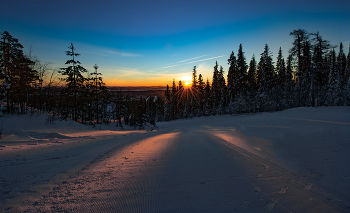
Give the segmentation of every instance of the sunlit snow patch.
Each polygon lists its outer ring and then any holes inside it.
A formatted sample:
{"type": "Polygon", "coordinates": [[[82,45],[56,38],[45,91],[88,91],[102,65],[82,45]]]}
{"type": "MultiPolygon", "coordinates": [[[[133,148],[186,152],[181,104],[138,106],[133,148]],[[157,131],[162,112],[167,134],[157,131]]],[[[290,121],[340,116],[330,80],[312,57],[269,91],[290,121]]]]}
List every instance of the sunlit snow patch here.
{"type": "Polygon", "coordinates": [[[210,133],[234,145],[247,151],[260,157],[263,157],[259,154],[258,150],[260,150],[259,146],[255,148],[255,147],[250,146],[246,140],[239,136],[242,134],[238,131],[234,129],[233,128],[232,132],[226,131],[213,131],[210,133]]]}

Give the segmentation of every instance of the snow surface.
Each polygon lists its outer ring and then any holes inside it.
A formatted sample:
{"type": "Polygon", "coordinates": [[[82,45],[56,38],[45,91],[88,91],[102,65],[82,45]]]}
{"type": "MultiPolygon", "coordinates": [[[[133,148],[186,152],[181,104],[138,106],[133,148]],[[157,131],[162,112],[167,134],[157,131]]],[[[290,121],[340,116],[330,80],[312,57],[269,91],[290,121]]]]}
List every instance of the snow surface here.
{"type": "Polygon", "coordinates": [[[88,211],[97,212],[105,211],[114,212],[350,212],[350,107],[320,107],[318,108],[298,108],[272,113],[214,116],[158,123],[159,129],[155,131],[115,131],[114,125],[93,127],[69,121],[56,121],[52,124],[47,124],[45,115],[5,115],[0,118],[0,125],[3,124],[3,134],[0,140],[0,212],[48,212],[67,211],[84,212],[88,211]]]}

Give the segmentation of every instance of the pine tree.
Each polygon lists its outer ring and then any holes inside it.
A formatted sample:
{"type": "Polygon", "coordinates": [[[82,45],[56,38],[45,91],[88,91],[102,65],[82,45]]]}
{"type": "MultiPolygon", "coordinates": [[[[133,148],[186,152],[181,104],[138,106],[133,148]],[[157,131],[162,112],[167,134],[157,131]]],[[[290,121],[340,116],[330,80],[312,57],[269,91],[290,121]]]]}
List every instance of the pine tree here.
{"type": "Polygon", "coordinates": [[[335,105],[340,105],[342,101],[341,98],[341,79],[340,72],[336,69],[338,69],[338,66],[336,64],[335,53],[334,48],[330,53],[330,62],[329,66],[330,72],[329,70],[328,87],[327,94],[326,105],[331,106],[335,105]]]}
{"type": "Polygon", "coordinates": [[[285,85],[284,90],[286,94],[287,106],[289,108],[294,107],[294,99],[293,95],[295,90],[294,89],[293,75],[292,62],[293,58],[291,54],[289,54],[287,58],[286,68],[286,72],[285,81],[283,84],[285,85]]]}
{"type": "Polygon", "coordinates": [[[197,97],[196,97],[198,101],[198,103],[199,107],[198,105],[199,116],[203,115],[203,111],[204,101],[205,97],[204,99],[204,95],[205,81],[204,83],[203,78],[201,74],[199,74],[198,80],[198,84],[197,88],[194,92],[197,97]]]}
{"type": "Polygon", "coordinates": [[[249,64],[249,67],[247,77],[247,82],[249,90],[249,91],[253,90],[254,85],[255,87],[256,81],[256,63],[255,56],[253,55],[251,60],[249,64]]]}
{"type": "MultiPolygon", "coordinates": [[[[214,109],[217,109],[219,105],[220,97],[220,92],[219,87],[220,89],[219,82],[219,66],[216,60],[216,65],[214,66],[213,77],[211,89],[211,95],[212,105],[214,109]]],[[[213,110],[214,114],[216,114],[215,110],[213,110]]]]}
{"type": "Polygon", "coordinates": [[[345,68],[346,72],[345,70],[346,79],[349,80],[350,76],[350,45],[349,48],[348,54],[346,60],[346,70],[345,68]]]}
{"type": "MultiPolygon", "coordinates": [[[[22,114],[26,113],[26,106],[28,106],[29,100],[30,91],[32,91],[32,84],[34,87],[38,79],[38,72],[30,67],[35,63],[23,55],[22,55],[12,61],[12,64],[14,64],[14,68],[11,73],[11,90],[12,102],[18,104],[20,108],[20,113],[22,114]]],[[[36,96],[32,92],[31,97],[36,96]]]]}
{"type": "Polygon", "coordinates": [[[276,79],[275,86],[276,84],[275,91],[275,100],[279,102],[280,106],[279,110],[280,109],[286,109],[288,104],[287,104],[285,87],[286,77],[286,67],[284,59],[282,54],[282,50],[280,46],[277,58],[275,73],[276,73],[276,79]]]}
{"type": "Polygon", "coordinates": [[[302,51],[302,56],[300,64],[301,68],[301,73],[300,71],[297,77],[297,81],[299,82],[299,86],[300,92],[299,90],[300,95],[299,100],[302,102],[298,104],[301,106],[311,106],[312,102],[312,94],[311,96],[312,91],[311,88],[312,84],[311,79],[312,81],[312,75],[310,67],[311,65],[311,53],[310,42],[305,40],[302,51]]]}
{"type": "Polygon", "coordinates": [[[257,95],[258,105],[259,111],[270,111],[275,109],[275,103],[272,102],[271,98],[271,93],[273,86],[274,79],[273,71],[274,73],[274,68],[272,60],[272,54],[267,44],[266,43],[264,50],[264,51],[261,55],[260,61],[259,61],[257,69],[257,95]]]}
{"type": "MultiPolygon", "coordinates": [[[[307,31],[300,29],[296,30],[290,33],[294,38],[293,46],[289,51],[292,56],[296,56],[297,58],[298,63],[297,68],[297,75],[300,76],[302,72],[301,67],[301,59],[303,46],[305,43],[309,38],[309,34],[307,31]]],[[[297,84],[299,85],[300,84],[299,80],[297,80],[297,84]]]]}
{"type": "Polygon", "coordinates": [[[284,59],[282,54],[282,50],[280,46],[277,58],[276,66],[276,70],[275,70],[278,77],[278,83],[279,85],[283,85],[285,81],[286,75],[286,68],[284,59]]]}
{"type": "Polygon", "coordinates": [[[209,79],[207,79],[206,85],[204,91],[204,96],[203,111],[204,115],[208,116],[212,114],[212,100],[211,89],[209,81],[209,79]]]}
{"type": "Polygon", "coordinates": [[[225,114],[226,108],[227,97],[226,94],[226,84],[224,75],[224,71],[222,66],[220,66],[220,69],[218,75],[218,88],[219,86],[218,92],[219,106],[217,112],[219,115],[225,114]]]}
{"type": "Polygon", "coordinates": [[[66,67],[68,68],[59,68],[61,69],[60,73],[64,76],[68,76],[62,79],[68,84],[66,84],[68,93],[73,94],[74,98],[73,102],[73,118],[76,122],[78,118],[77,115],[77,95],[79,90],[84,87],[85,78],[83,77],[82,73],[88,72],[87,71],[84,67],[80,66],[80,62],[75,60],[75,56],[76,57],[81,55],[77,53],[75,53],[75,49],[72,42],[71,46],[67,47],[71,50],[67,51],[66,50],[66,55],[73,57],[64,64],[71,64],[73,65],[66,67]]]}
{"type": "Polygon", "coordinates": [[[177,106],[177,110],[178,114],[177,117],[179,118],[183,118],[185,114],[187,109],[186,108],[187,101],[186,100],[187,98],[184,92],[184,87],[181,80],[179,80],[178,85],[178,96],[177,100],[178,100],[177,106]]]}
{"type": "Polygon", "coordinates": [[[166,89],[165,94],[164,94],[166,102],[170,102],[170,97],[171,95],[168,84],[166,87],[166,89]]]}
{"type": "Polygon", "coordinates": [[[229,113],[233,113],[233,105],[235,96],[234,85],[235,84],[234,79],[236,79],[237,67],[237,60],[235,56],[233,50],[228,61],[229,68],[227,78],[227,89],[228,95],[229,109],[229,113]]]}
{"type": "Polygon", "coordinates": [[[165,95],[164,111],[164,119],[165,121],[169,121],[171,118],[171,103],[170,101],[171,95],[168,84],[166,88],[165,94],[164,97],[165,95]]]}
{"type": "Polygon", "coordinates": [[[100,109],[99,111],[100,100],[102,97],[102,93],[105,89],[104,84],[105,86],[105,84],[100,76],[103,73],[98,73],[97,70],[98,70],[98,66],[95,64],[93,68],[95,69],[95,72],[90,73],[91,78],[89,78],[92,84],[87,86],[91,86],[92,88],[91,94],[94,100],[95,110],[96,122],[98,125],[99,121],[99,119],[100,109]]]}
{"type": "Polygon", "coordinates": [[[255,112],[256,106],[256,102],[255,98],[256,94],[256,62],[254,54],[253,55],[250,61],[249,66],[247,77],[247,110],[250,112],[255,112]]]}
{"type": "Polygon", "coordinates": [[[205,85],[205,81],[204,83],[203,78],[201,74],[199,74],[198,81],[198,90],[199,92],[203,92],[205,85]]]}
{"type": "Polygon", "coordinates": [[[0,47],[0,78],[3,87],[1,92],[6,96],[7,108],[7,112],[14,113],[14,104],[19,104],[21,110],[20,113],[25,113],[25,105],[28,105],[29,92],[32,83],[36,82],[38,80],[38,76],[37,71],[32,69],[34,62],[24,55],[22,50],[23,46],[19,43],[18,39],[15,38],[6,31],[1,34],[0,47]]]}
{"type": "Polygon", "coordinates": [[[346,60],[346,64],[345,75],[346,83],[345,96],[344,100],[346,105],[349,106],[350,106],[350,47],[349,45],[349,50],[346,60]]]}
{"type": "Polygon", "coordinates": [[[345,86],[346,82],[346,56],[343,49],[343,45],[341,41],[339,48],[339,52],[336,60],[338,68],[339,71],[342,78],[342,86],[345,86]]]}
{"type": "Polygon", "coordinates": [[[23,55],[23,50],[22,52],[23,47],[19,42],[18,44],[18,39],[13,38],[7,31],[4,31],[1,35],[0,48],[1,46],[1,70],[0,79],[2,82],[4,93],[2,93],[6,96],[7,108],[7,112],[11,113],[11,108],[12,110],[10,99],[11,83],[12,75],[12,71],[15,67],[13,63],[14,59],[19,57],[19,56],[23,55]]]}
{"type": "Polygon", "coordinates": [[[197,75],[196,66],[194,66],[192,74],[192,88],[196,89],[198,81],[197,79],[197,75]]]}
{"type": "Polygon", "coordinates": [[[178,102],[178,90],[176,86],[175,79],[173,79],[171,95],[171,104],[170,109],[171,119],[174,120],[177,118],[178,102]]]}
{"type": "Polygon", "coordinates": [[[323,63],[324,61],[324,57],[325,53],[327,53],[332,46],[331,46],[329,41],[328,40],[324,40],[319,34],[319,32],[315,33],[311,33],[310,35],[316,36],[310,40],[313,42],[312,46],[314,46],[314,52],[313,57],[312,59],[314,63],[323,63]]]}
{"type": "MultiPolygon", "coordinates": [[[[311,33],[310,35],[316,36],[310,40],[314,43],[312,45],[314,48],[313,54],[312,58],[312,61],[315,65],[316,66],[314,75],[316,92],[316,96],[317,96],[321,97],[324,92],[323,91],[325,87],[326,89],[328,82],[329,70],[327,60],[325,56],[325,54],[330,51],[328,50],[333,46],[331,46],[329,41],[328,40],[324,40],[319,34],[319,32],[315,33],[311,33]]],[[[320,100],[321,104],[323,101],[320,100]]]]}
{"type": "Polygon", "coordinates": [[[237,91],[241,96],[245,94],[242,93],[244,92],[246,88],[246,84],[247,80],[246,79],[247,71],[248,65],[247,67],[246,59],[244,55],[244,53],[242,49],[242,44],[240,44],[237,56],[237,75],[236,77],[234,86],[235,86],[237,91]]]}

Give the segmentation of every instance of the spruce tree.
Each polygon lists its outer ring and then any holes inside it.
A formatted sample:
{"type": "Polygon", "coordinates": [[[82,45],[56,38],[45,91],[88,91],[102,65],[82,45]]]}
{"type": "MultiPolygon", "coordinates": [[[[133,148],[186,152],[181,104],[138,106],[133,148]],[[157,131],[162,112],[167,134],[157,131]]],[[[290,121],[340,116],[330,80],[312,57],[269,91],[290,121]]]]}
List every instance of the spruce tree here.
{"type": "Polygon", "coordinates": [[[176,86],[175,79],[173,79],[171,94],[171,104],[170,109],[171,119],[174,120],[177,118],[178,101],[178,90],[176,86]]]}
{"type": "Polygon", "coordinates": [[[247,77],[248,90],[251,91],[255,85],[256,81],[256,62],[254,54],[253,55],[249,64],[249,67],[247,77]]]}
{"type": "Polygon", "coordinates": [[[294,89],[293,75],[292,62],[293,58],[291,54],[289,54],[287,58],[286,69],[286,73],[284,85],[284,90],[286,95],[287,105],[288,108],[294,107],[294,97],[293,95],[295,90],[294,89]]]}
{"type": "Polygon", "coordinates": [[[311,106],[312,102],[312,92],[311,88],[312,84],[312,71],[310,67],[311,65],[311,51],[310,42],[305,40],[302,51],[302,56],[300,64],[301,68],[302,71],[298,73],[297,80],[299,83],[298,88],[299,86],[299,90],[300,98],[299,96],[300,102],[301,100],[300,106],[311,106]]]}
{"type": "Polygon", "coordinates": [[[246,90],[246,85],[247,79],[246,81],[247,70],[247,66],[248,68],[242,47],[242,44],[240,44],[237,56],[237,75],[235,79],[234,80],[235,83],[234,86],[241,97],[242,95],[244,96],[243,92],[246,90]]]}
{"type": "Polygon", "coordinates": [[[197,75],[196,66],[194,66],[192,73],[192,88],[196,89],[198,81],[197,79],[197,75]]]}
{"type": "MultiPolygon", "coordinates": [[[[14,113],[14,105],[20,105],[20,113],[26,113],[26,107],[29,103],[29,97],[35,97],[34,93],[30,96],[29,92],[33,86],[38,80],[38,72],[33,69],[35,63],[28,57],[23,54],[23,46],[19,43],[18,39],[15,38],[6,31],[1,34],[0,47],[0,68],[1,70],[0,75],[0,79],[2,82],[2,91],[0,91],[2,97],[6,96],[7,108],[7,113],[14,113]]],[[[34,105],[31,107],[35,107],[34,105]]]]}
{"type": "Polygon", "coordinates": [[[210,86],[209,79],[207,79],[204,91],[203,111],[204,115],[208,116],[212,114],[212,105],[213,105],[211,93],[211,88],[210,86]]]}
{"type": "Polygon", "coordinates": [[[168,84],[166,87],[166,89],[165,94],[164,94],[166,102],[170,102],[170,97],[171,95],[168,84]]]}
{"type": "MultiPolygon", "coordinates": [[[[219,66],[216,60],[216,63],[214,67],[213,76],[212,84],[211,89],[211,96],[212,102],[214,109],[217,109],[219,105],[220,98],[220,94],[219,77],[219,66]]],[[[214,114],[216,114],[215,110],[213,110],[214,114]]]]}
{"type": "Polygon", "coordinates": [[[327,87],[328,82],[329,70],[327,63],[327,58],[326,60],[325,54],[330,51],[329,50],[332,46],[328,40],[324,40],[319,34],[319,32],[315,33],[311,33],[310,35],[316,36],[312,39],[311,38],[313,48],[313,52],[312,61],[315,65],[316,67],[314,75],[315,75],[315,85],[317,93],[323,94],[322,90],[327,87]]]}
{"type": "Polygon", "coordinates": [[[286,91],[283,89],[285,89],[286,75],[286,67],[284,59],[282,54],[282,50],[280,46],[277,58],[275,73],[276,73],[276,79],[275,86],[276,84],[275,91],[275,100],[279,102],[280,106],[280,109],[284,109],[287,108],[286,91]]]}
{"type": "Polygon", "coordinates": [[[75,60],[75,56],[76,57],[80,56],[80,54],[76,53],[72,42],[71,46],[67,47],[71,50],[67,51],[66,50],[66,55],[73,57],[64,64],[71,64],[73,65],[66,67],[68,68],[59,68],[61,69],[60,73],[64,76],[68,76],[64,78],[61,79],[65,80],[67,88],[67,92],[74,95],[73,103],[73,120],[77,121],[78,117],[77,116],[77,95],[80,89],[81,90],[84,86],[85,79],[82,74],[88,71],[85,68],[80,65],[81,64],[80,62],[75,60]]]}
{"type": "Polygon", "coordinates": [[[350,45],[349,48],[348,54],[346,60],[346,68],[345,71],[346,69],[345,73],[346,77],[346,80],[349,80],[350,76],[350,45]]]}
{"type": "Polygon", "coordinates": [[[198,101],[199,109],[198,108],[199,114],[199,116],[203,115],[203,114],[204,98],[205,100],[204,93],[205,83],[201,74],[199,74],[198,81],[198,85],[196,90],[195,91],[191,91],[198,97],[196,97],[198,101]]]}
{"type": "Polygon", "coordinates": [[[96,122],[98,125],[99,121],[99,113],[100,115],[99,104],[100,100],[102,97],[102,93],[105,89],[104,85],[106,84],[103,81],[101,76],[99,76],[103,74],[96,71],[98,70],[98,66],[95,64],[93,68],[94,68],[95,72],[90,73],[91,78],[90,76],[89,80],[92,81],[91,88],[92,86],[92,91],[91,91],[93,99],[94,99],[95,110],[96,122]]]}
{"type": "Polygon", "coordinates": [[[336,106],[341,104],[342,103],[341,96],[341,78],[340,73],[338,70],[339,67],[337,66],[335,57],[335,53],[334,48],[330,53],[330,60],[329,69],[330,69],[329,73],[328,84],[327,94],[326,105],[331,106],[336,106]]]}
{"type": "Polygon", "coordinates": [[[226,109],[227,96],[226,95],[226,84],[224,75],[224,71],[222,66],[220,66],[220,69],[218,75],[218,88],[219,86],[218,92],[219,106],[217,112],[217,113],[221,115],[225,113],[226,109]]]}
{"type": "Polygon", "coordinates": [[[255,112],[256,106],[255,94],[256,86],[256,62],[254,54],[253,55],[250,61],[249,66],[247,77],[247,102],[248,111],[251,112],[255,112]]]}
{"type": "Polygon", "coordinates": [[[343,45],[341,41],[339,48],[339,52],[337,57],[336,60],[338,68],[339,71],[342,78],[342,86],[345,86],[346,82],[346,71],[345,73],[346,67],[346,56],[343,49],[343,45]]]}
{"type": "Polygon", "coordinates": [[[259,61],[257,69],[257,95],[258,105],[259,111],[270,111],[275,109],[275,103],[273,103],[271,95],[272,88],[274,87],[273,83],[274,81],[273,77],[274,79],[273,71],[274,73],[274,68],[272,60],[272,54],[267,44],[266,44],[264,48],[264,52],[261,55],[260,61],[259,61]]]}
{"type": "Polygon", "coordinates": [[[283,85],[285,81],[286,74],[286,70],[285,63],[282,53],[282,50],[280,46],[277,58],[276,67],[275,71],[276,71],[277,76],[279,85],[283,85]]]}
{"type": "MultiPolygon", "coordinates": [[[[26,113],[26,106],[28,106],[29,102],[30,91],[32,91],[32,86],[36,87],[35,86],[38,80],[38,72],[32,69],[34,62],[29,59],[26,56],[22,55],[12,61],[14,68],[11,72],[11,90],[12,102],[18,104],[20,108],[20,113],[22,114],[26,113]]],[[[32,101],[33,105],[32,107],[37,107],[32,101]]],[[[36,94],[31,94],[32,98],[36,94]]]]}
{"type": "Polygon", "coordinates": [[[235,96],[234,85],[235,84],[234,79],[236,79],[237,69],[237,60],[235,56],[233,50],[228,61],[229,68],[227,78],[227,90],[228,94],[229,110],[230,113],[233,113],[233,105],[235,96]]]}
{"type": "Polygon", "coordinates": [[[346,83],[345,96],[344,100],[346,105],[349,106],[350,106],[350,48],[349,46],[348,56],[347,54],[346,63],[345,75],[346,83]]]}
{"type": "Polygon", "coordinates": [[[204,83],[203,78],[201,74],[199,74],[198,81],[198,90],[199,92],[203,92],[205,85],[205,81],[204,83]]]}
{"type": "Polygon", "coordinates": [[[1,57],[1,71],[0,78],[3,82],[2,86],[5,92],[4,93],[6,96],[7,108],[7,112],[9,113],[13,112],[10,99],[11,92],[12,74],[16,66],[15,66],[14,62],[15,60],[23,55],[23,50],[22,52],[23,46],[17,41],[19,40],[15,38],[6,31],[4,31],[1,35],[1,39],[0,43],[1,53],[0,51],[1,57]]]}
{"type": "Polygon", "coordinates": [[[183,118],[184,115],[187,109],[185,109],[186,104],[186,100],[187,98],[185,93],[184,92],[184,87],[181,80],[179,80],[178,85],[178,96],[177,100],[178,100],[177,104],[177,108],[178,118],[183,118]]]}
{"type": "MultiPolygon", "coordinates": [[[[298,63],[297,68],[297,75],[300,76],[302,72],[301,67],[302,50],[305,43],[309,38],[309,33],[306,31],[302,29],[297,29],[299,30],[295,30],[289,34],[292,35],[294,37],[293,46],[289,51],[292,56],[296,56],[297,58],[298,63]]],[[[297,83],[300,84],[299,80],[297,80],[297,83]]]]}
{"type": "Polygon", "coordinates": [[[329,41],[328,40],[324,40],[319,34],[319,32],[315,33],[311,33],[310,35],[316,36],[312,39],[311,38],[312,44],[312,45],[314,48],[314,52],[313,57],[312,59],[314,63],[323,63],[324,61],[324,56],[329,50],[332,46],[331,46],[329,41]]]}

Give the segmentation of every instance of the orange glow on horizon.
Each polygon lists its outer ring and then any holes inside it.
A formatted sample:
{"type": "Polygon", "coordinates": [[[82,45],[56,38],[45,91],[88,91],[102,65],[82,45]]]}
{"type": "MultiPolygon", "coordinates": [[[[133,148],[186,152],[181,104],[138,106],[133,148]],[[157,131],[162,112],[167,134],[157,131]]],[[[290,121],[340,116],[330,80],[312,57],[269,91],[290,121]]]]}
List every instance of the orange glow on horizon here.
{"type": "Polygon", "coordinates": [[[172,84],[172,80],[166,79],[167,80],[157,81],[141,81],[123,80],[104,80],[105,83],[107,87],[120,86],[124,86],[122,87],[129,86],[141,86],[139,87],[146,86],[162,86],[166,87],[166,85],[170,85],[172,84]]]}
{"type": "MultiPolygon", "coordinates": [[[[141,86],[139,87],[146,86],[161,86],[166,87],[167,85],[171,86],[173,82],[173,79],[165,78],[167,79],[155,79],[157,80],[141,79],[143,80],[137,79],[134,80],[130,79],[116,79],[118,80],[113,79],[109,79],[103,78],[104,82],[107,87],[120,86],[124,87],[131,86],[141,86]]],[[[192,85],[192,78],[188,76],[187,76],[177,79],[179,80],[175,79],[176,84],[178,85],[179,81],[180,79],[183,85],[183,86],[188,87],[192,85]]]]}
{"type": "Polygon", "coordinates": [[[136,87],[141,86],[139,87],[146,86],[159,86],[166,87],[167,85],[171,86],[173,83],[173,78],[178,86],[180,80],[181,81],[183,86],[187,87],[191,86],[192,82],[192,77],[190,73],[180,73],[178,74],[174,74],[174,77],[164,76],[153,76],[147,77],[142,75],[142,76],[137,75],[120,77],[105,76],[103,79],[104,82],[107,87],[124,87],[131,86],[136,87]]]}

